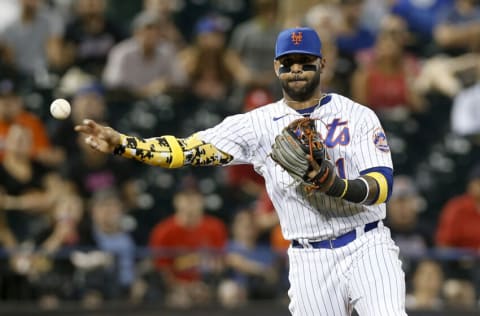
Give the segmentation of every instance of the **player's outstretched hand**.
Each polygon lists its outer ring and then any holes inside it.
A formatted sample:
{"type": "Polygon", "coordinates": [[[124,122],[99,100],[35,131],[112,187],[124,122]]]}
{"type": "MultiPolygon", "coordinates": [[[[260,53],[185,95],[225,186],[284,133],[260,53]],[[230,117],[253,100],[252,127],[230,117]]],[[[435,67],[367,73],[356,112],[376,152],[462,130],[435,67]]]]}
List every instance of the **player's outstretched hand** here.
{"type": "Polygon", "coordinates": [[[113,128],[99,124],[94,121],[89,119],[85,119],[80,125],[75,126],[75,131],[80,132],[86,135],[85,142],[92,148],[104,153],[112,153],[117,145],[119,145],[121,141],[121,137],[119,132],[115,131],[113,128]]]}

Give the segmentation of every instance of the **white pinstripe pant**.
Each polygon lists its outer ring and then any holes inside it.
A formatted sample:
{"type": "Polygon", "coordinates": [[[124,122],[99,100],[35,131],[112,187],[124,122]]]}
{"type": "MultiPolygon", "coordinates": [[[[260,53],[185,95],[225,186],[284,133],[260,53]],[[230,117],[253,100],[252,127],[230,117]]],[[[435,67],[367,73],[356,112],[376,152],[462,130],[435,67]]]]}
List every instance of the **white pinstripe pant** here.
{"type": "Polygon", "coordinates": [[[389,228],[381,226],[363,234],[361,229],[356,230],[361,234],[357,239],[343,247],[334,249],[289,248],[289,274],[290,288],[288,292],[290,299],[289,309],[293,316],[345,316],[350,315],[354,307],[360,316],[402,316],[407,315],[405,311],[405,282],[404,275],[398,255],[398,248],[391,239],[389,228]]]}

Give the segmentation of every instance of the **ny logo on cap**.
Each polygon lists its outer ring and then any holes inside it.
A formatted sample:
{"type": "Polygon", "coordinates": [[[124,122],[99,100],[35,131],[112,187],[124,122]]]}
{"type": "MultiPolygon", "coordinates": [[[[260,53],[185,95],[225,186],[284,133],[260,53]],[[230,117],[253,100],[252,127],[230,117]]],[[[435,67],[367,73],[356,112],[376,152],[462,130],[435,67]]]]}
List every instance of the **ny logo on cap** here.
{"type": "Polygon", "coordinates": [[[291,37],[291,39],[294,45],[298,45],[302,42],[303,38],[302,32],[292,32],[291,37]]]}

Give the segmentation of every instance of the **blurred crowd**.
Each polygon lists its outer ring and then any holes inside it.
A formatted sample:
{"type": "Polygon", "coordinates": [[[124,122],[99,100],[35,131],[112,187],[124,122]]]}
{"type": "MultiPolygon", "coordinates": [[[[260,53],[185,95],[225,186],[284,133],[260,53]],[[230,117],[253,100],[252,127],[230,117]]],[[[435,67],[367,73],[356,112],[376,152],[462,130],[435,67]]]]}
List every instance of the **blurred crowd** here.
{"type": "Polygon", "coordinates": [[[286,250],[290,243],[283,239],[273,205],[266,194],[263,181],[249,165],[164,170],[91,150],[72,129],[86,117],[104,122],[126,134],[149,137],[169,134],[184,137],[220,122],[225,116],[250,110],[282,97],[272,66],[276,36],[281,28],[305,25],[316,29],[322,40],[322,49],[327,65],[320,78],[325,92],[343,94],[373,109],[379,115],[388,137],[396,174],[386,220],[400,251],[407,282],[407,308],[412,309],[478,308],[480,293],[480,2],[476,0],[219,0],[0,0],[0,303],[20,300],[38,303],[41,308],[55,308],[65,301],[75,301],[92,308],[108,301],[157,302],[180,308],[217,304],[231,308],[256,300],[287,301],[288,284],[286,250]],[[72,114],[66,121],[54,120],[49,114],[49,103],[56,98],[65,98],[72,103],[72,114]]]}

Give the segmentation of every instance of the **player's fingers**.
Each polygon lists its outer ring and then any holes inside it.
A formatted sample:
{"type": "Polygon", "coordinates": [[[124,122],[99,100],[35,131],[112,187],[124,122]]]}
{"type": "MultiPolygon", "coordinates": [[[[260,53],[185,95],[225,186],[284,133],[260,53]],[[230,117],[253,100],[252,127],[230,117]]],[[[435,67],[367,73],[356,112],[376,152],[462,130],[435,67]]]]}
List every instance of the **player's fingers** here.
{"type": "Polygon", "coordinates": [[[89,134],[93,134],[97,132],[98,128],[98,124],[97,124],[93,121],[88,119],[84,119],[82,123],[83,124],[75,126],[74,129],[75,131],[84,133],[89,134]]]}
{"type": "Polygon", "coordinates": [[[101,130],[102,126],[94,121],[90,119],[84,119],[83,121],[83,125],[87,126],[87,127],[91,128],[92,131],[99,132],[101,130]]]}
{"type": "Polygon", "coordinates": [[[99,145],[95,138],[91,136],[89,136],[85,138],[85,142],[91,147],[95,149],[97,149],[99,145]]]}
{"type": "Polygon", "coordinates": [[[74,129],[77,133],[78,132],[86,134],[92,134],[92,131],[90,127],[83,125],[78,125],[74,127],[74,129]]]}

